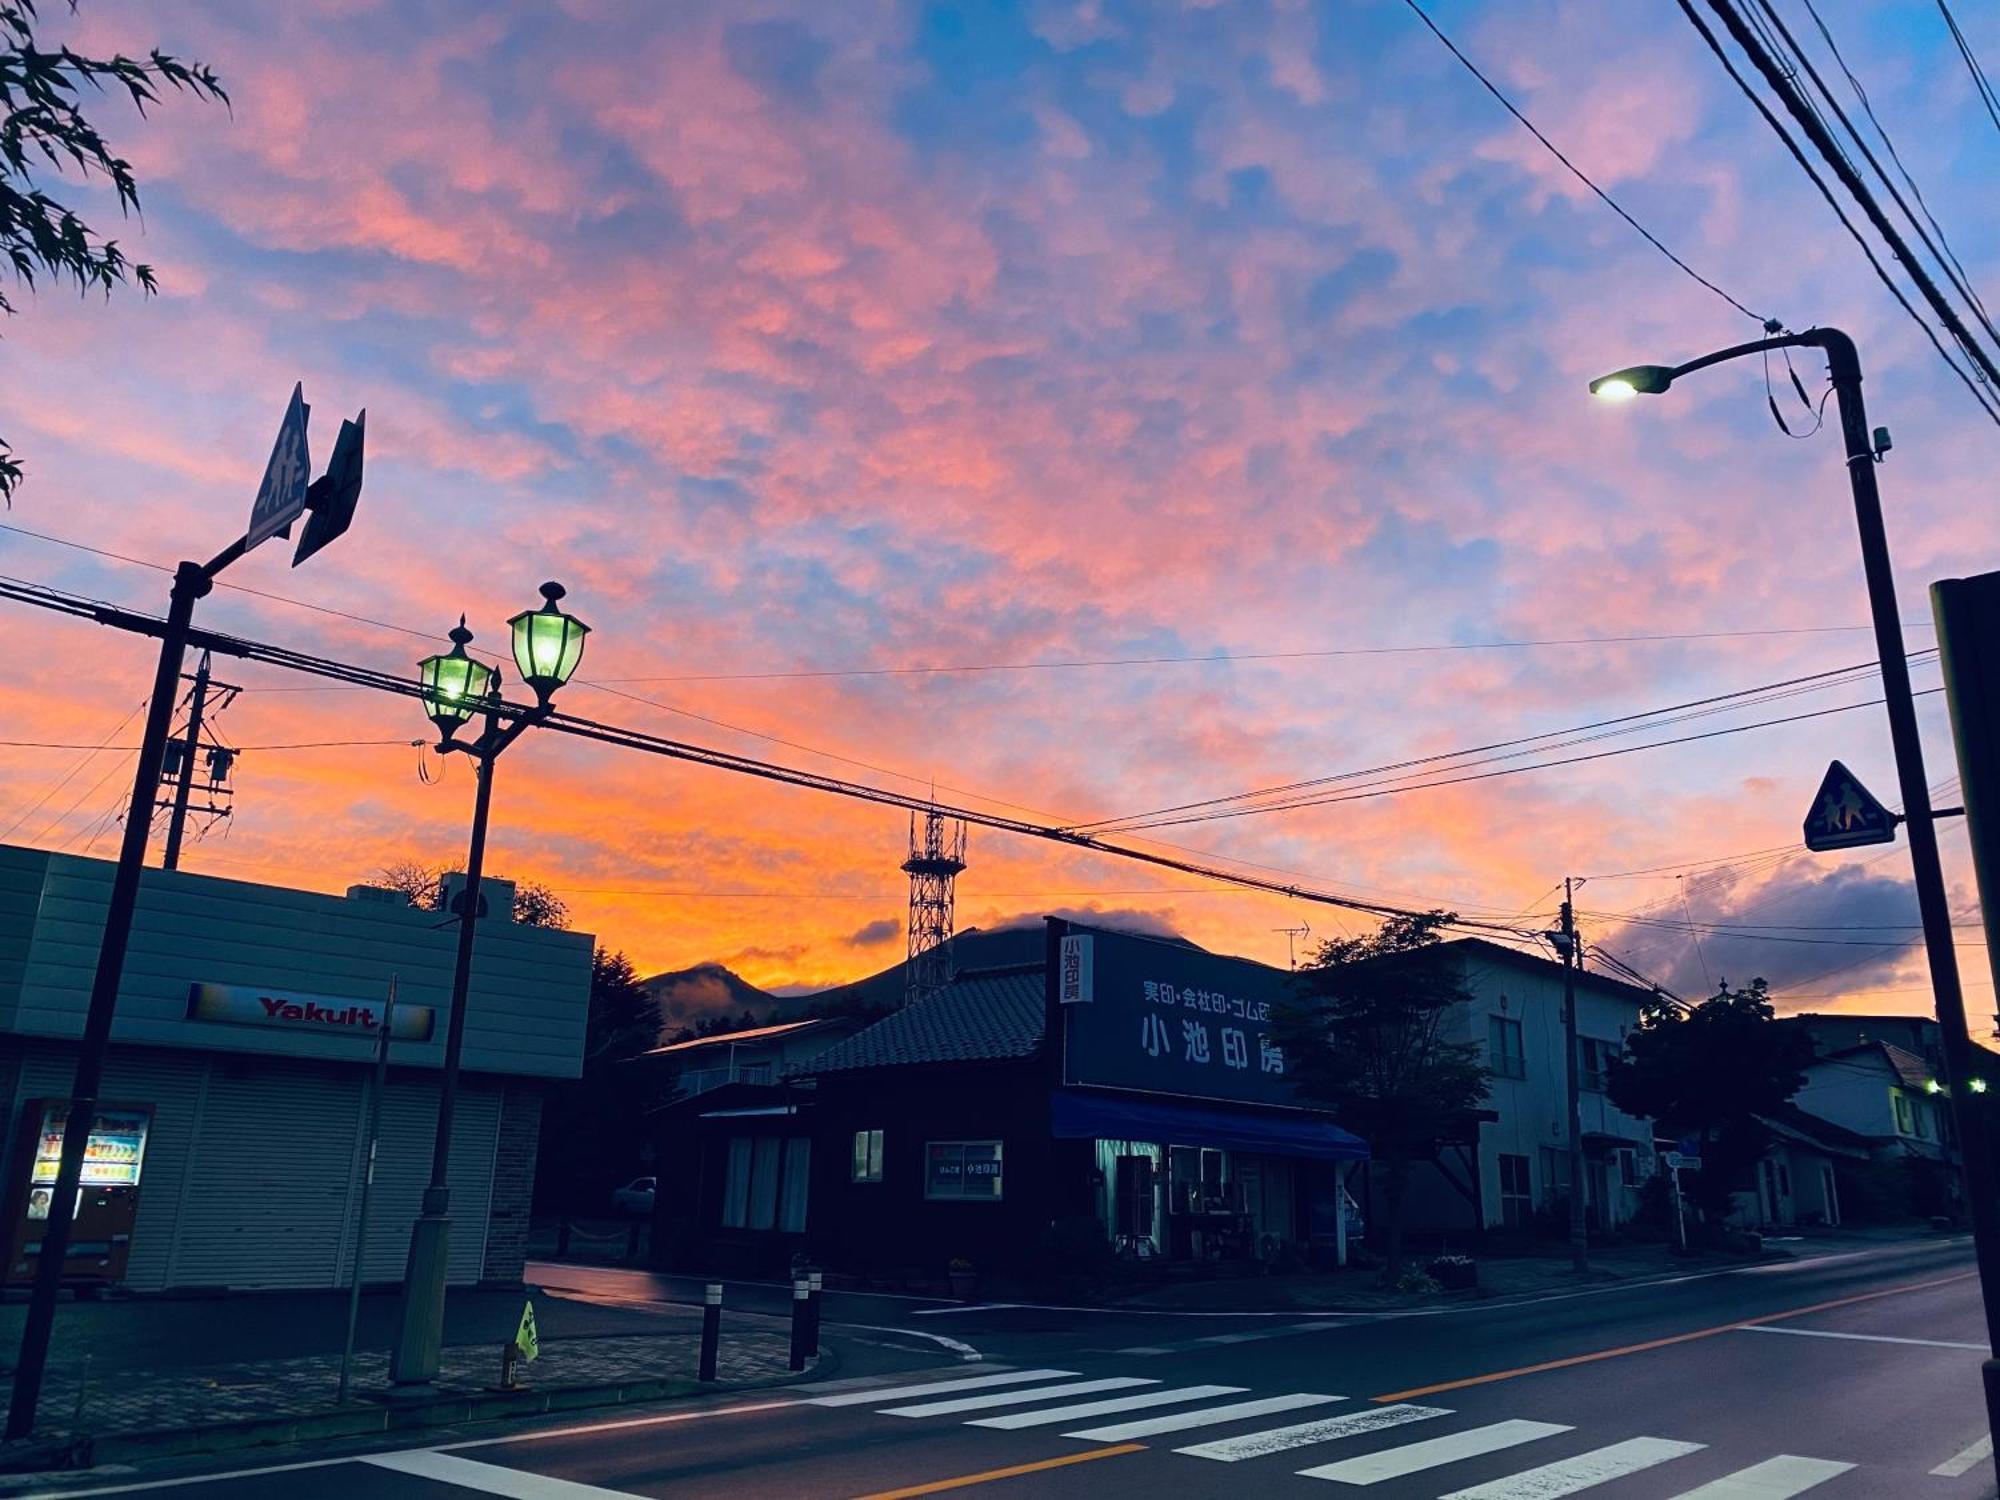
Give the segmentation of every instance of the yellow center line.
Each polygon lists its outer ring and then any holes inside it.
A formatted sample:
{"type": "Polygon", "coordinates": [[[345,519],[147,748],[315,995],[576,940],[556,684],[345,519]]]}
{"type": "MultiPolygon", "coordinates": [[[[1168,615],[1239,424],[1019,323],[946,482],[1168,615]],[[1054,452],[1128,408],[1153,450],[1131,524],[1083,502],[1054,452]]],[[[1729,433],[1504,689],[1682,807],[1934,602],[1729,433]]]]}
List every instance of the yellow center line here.
{"type": "Polygon", "coordinates": [[[1143,1451],[1146,1445],[1139,1443],[1126,1443],[1023,1464],[866,1495],[858,1500],[904,1500],[1085,1462],[1143,1451]]]}
{"type": "Polygon", "coordinates": [[[1372,1400],[1379,1403],[1392,1403],[1635,1354],[1876,1299],[1931,1288],[1971,1279],[1977,1272],[1965,1273],[1858,1294],[1779,1312],[1623,1346],[1375,1396],[1372,1400]]]}

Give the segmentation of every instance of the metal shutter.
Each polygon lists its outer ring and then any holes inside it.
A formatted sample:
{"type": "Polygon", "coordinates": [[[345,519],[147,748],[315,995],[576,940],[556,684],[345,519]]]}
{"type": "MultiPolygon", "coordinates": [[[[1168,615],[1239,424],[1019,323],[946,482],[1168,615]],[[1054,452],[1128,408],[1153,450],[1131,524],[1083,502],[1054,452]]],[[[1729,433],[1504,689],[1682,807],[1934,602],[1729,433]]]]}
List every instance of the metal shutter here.
{"type": "Polygon", "coordinates": [[[362,1091],[360,1070],[305,1065],[268,1058],[213,1058],[195,1135],[195,1160],[189,1172],[167,1274],[167,1285],[248,1288],[321,1288],[335,1285],[346,1222],[362,1091]]]}
{"type": "MultiPolygon", "coordinates": [[[[436,1120],[438,1076],[392,1076],[383,1103],[376,1180],[362,1274],[367,1282],[400,1282],[404,1273],[411,1227],[421,1208],[422,1191],[429,1179],[436,1120]]],[[[451,1240],[446,1274],[453,1284],[472,1284],[482,1276],[502,1092],[487,1082],[461,1074],[454,1121],[452,1152],[449,1165],[451,1240]]],[[[352,1202],[358,1211],[359,1187],[352,1202]]]]}

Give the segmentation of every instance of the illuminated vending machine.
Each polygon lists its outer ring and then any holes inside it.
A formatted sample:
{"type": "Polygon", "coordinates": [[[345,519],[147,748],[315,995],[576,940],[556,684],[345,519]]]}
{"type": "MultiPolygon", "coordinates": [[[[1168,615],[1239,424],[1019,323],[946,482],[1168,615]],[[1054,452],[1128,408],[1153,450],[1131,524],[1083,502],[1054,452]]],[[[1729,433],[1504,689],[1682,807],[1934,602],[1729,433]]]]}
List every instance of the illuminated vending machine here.
{"type": "MultiPolygon", "coordinates": [[[[116,1284],[124,1277],[134,1222],[143,1161],[152,1113],[151,1104],[100,1104],[87,1141],[63,1276],[64,1283],[116,1284]]],[[[6,1280],[11,1285],[34,1281],[39,1251],[52,1208],[69,1102],[60,1098],[26,1101],[8,1176],[11,1234],[6,1280]]]]}

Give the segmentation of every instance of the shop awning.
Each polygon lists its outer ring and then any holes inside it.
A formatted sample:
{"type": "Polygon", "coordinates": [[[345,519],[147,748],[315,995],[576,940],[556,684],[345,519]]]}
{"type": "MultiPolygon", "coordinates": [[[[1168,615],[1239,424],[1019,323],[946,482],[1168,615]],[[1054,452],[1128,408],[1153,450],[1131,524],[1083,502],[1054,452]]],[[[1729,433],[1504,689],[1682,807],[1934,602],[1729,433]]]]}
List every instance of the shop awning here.
{"type": "Polygon", "coordinates": [[[1302,1114],[1290,1117],[1235,1111],[1224,1108],[1135,1097],[1058,1090],[1051,1095],[1052,1133],[1059,1138],[1093,1138],[1221,1148],[1266,1154],[1332,1160],[1367,1160],[1370,1154],[1366,1142],[1324,1119],[1302,1114]]]}

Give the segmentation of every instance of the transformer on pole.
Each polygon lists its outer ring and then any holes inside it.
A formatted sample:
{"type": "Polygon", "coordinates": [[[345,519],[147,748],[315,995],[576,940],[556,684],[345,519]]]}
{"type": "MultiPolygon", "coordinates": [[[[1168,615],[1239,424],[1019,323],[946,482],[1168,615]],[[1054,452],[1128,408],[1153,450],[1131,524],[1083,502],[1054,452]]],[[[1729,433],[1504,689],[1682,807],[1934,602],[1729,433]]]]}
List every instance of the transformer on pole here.
{"type": "Polygon", "coordinates": [[[901,867],[910,877],[904,1004],[910,1004],[936,993],[952,980],[950,940],[954,930],[954,880],[965,867],[966,827],[962,820],[948,820],[939,809],[925,811],[920,836],[916,813],[911,813],[909,855],[901,867]]]}

